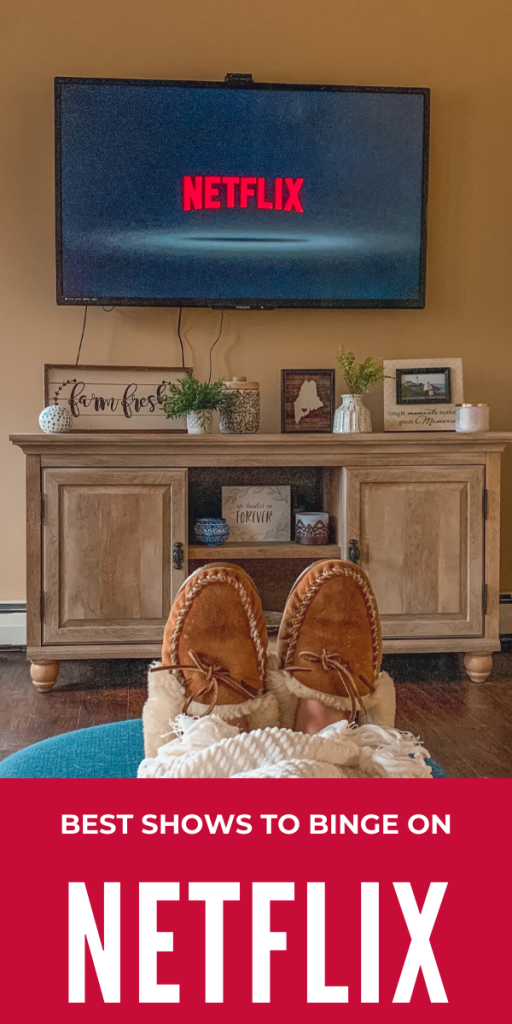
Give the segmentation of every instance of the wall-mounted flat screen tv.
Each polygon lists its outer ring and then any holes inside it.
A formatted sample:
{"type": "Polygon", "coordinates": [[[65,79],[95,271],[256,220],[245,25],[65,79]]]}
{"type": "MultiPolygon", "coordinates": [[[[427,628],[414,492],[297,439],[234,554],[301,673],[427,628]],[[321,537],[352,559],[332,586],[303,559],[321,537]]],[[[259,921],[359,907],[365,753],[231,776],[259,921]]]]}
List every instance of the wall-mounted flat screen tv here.
{"type": "Polygon", "coordinates": [[[62,304],[205,306],[226,308],[325,307],[424,307],[425,298],[426,223],[429,89],[343,87],[234,82],[196,82],[57,78],[56,84],[57,301],[62,304]]]}

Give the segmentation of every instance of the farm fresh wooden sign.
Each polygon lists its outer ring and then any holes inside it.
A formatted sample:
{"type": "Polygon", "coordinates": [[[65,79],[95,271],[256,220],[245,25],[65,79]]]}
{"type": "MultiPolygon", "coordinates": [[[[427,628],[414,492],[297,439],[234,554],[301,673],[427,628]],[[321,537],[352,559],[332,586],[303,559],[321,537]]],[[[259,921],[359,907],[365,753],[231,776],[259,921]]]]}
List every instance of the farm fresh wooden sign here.
{"type": "Polygon", "coordinates": [[[192,368],[128,366],[87,366],[44,364],[44,406],[58,404],[70,409],[74,422],[74,428],[83,432],[187,432],[185,419],[175,420],[166,418],[162,402],[170,384],[192,373],[192,368]]]}

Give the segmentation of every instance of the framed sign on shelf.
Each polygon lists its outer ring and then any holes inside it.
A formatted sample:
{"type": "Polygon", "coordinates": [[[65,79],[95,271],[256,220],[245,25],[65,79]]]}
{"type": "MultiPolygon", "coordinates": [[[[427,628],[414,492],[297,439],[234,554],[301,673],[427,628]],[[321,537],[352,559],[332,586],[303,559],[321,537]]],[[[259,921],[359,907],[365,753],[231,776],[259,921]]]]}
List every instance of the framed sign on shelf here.
{"type": "Polygon", "coordinates": [[[192,367],[115,366],[59,364],[44,364],[44,407],[55,404],[68,408],[72,412],[74,428],[82,432],[94,433],[147,432],[186,433],[186,419],[167,419],[162,402],[170,384],[192,374],[192,367]]]}
{"type": "Polygon", "coordinates": [[[289,485],[252,487],[246,486],[222,486],[222,513],[230,528],[230,540],[241,543],[290,541],[291,499],[291,489],[289,485]]]}
{"type": "Polygon", "coordinates": [[[384,431],[455,431],[455,406],[463,402],[463,387],[462,358],[446,358],[384,360],[384,431]]]}

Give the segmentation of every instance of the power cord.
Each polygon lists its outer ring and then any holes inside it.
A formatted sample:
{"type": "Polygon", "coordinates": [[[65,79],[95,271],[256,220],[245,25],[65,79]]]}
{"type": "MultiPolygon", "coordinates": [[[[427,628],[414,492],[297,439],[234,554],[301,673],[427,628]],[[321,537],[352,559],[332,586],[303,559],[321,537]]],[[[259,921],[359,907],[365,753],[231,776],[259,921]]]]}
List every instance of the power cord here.
{"type": "Polygon", "coordinates": [[[223,323],[224,309],[221,312],[221,317],[219,331],[218,335],[216,339],[212,345],[210,349],[209,358],[210,371],[208,381],[209,385],[211,383],[212,373],[212,356],[213,350],[219,341],[222,333],[223,323]]]}
{"type": "Polygon", "coordinates": [[[183,340],[181,334],[181,324],[183,309],[183,307],[180,307],[179,311],[177,329],[177,333],[180,344],[181,349],[182,363],[182,367],[185,368],[185,361],[183,340]]]}
{"type": "MultiPolygon", "coordinates": [[[[81,335],[78,350],[77,357],[75,365],[78,365],[81,352],[82,344],[84,337],[86,326],[88,307],[86,304],[85,309],[83,323],[81,335]]],[[[110,308],[106,307],[101,307],[105,312],[109,313],[113,311],[116,307],[112,305],[110,308]]]]}
{"type": "MultiPolygon", "coordinates": [[[[224,310],[221,310],[221,316],[219,330],[218,334],[210,349],[209,358],[209,365],[210,369],[208,383],[211,383],[212,373],[212,357],[213,351],[222,336],[223,324],[224,310]]],[[[181,327],[183,307],[180,307],[179,311],[177,327],[177,333],[181,348],[182,362],[182,367],[185,368],[185,362],[184,347],[181,332],[181,327]]],[[[87,315],[89,307],[86,304],[85,308],[82,329],[75,366],[78,366],[84,337],[86,328],[87,319],[87,315]]],[[[116,307],[112,306],[111,308],[102,307],[106,312],[110,312],[116,307]]]]}
{"type": "Polygon", "coordinates": [[[80,339],[76,361],[75,365],[78,366],[82,345],[86,327],[87,316],[88,308],[89,308],[86,304],[84,314],[82,330],[80,339]]]}

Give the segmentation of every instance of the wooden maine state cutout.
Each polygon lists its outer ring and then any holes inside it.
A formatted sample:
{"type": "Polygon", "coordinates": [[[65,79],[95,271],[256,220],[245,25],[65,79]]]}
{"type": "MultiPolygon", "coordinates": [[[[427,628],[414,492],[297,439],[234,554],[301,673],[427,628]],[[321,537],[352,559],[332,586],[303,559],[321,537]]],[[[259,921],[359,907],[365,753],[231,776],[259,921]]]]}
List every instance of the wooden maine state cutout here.
{"type": "Polygon", "coordinates": [[[335,371],[330,369],[323,370],[313,369],[281,370],[281,432],[286,433],[332,433],[334,410],[334,393],[335,371]]]}

